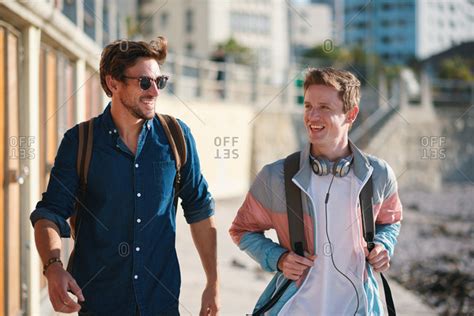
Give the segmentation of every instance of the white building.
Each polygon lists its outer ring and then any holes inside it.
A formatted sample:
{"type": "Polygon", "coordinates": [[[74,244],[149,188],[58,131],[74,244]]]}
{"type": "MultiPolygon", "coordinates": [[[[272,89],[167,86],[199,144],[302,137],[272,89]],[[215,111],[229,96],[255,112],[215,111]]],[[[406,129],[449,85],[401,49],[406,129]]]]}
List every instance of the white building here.
{"type": "Polygon", "coordinates": [[[286,80],[289,62],[289,42],[288,13],[289,7],[286,1],[280,0],[242,0],[238,1],[206,0],[199,1],[181,0],[168,1],[164,0],[155,1],[143,0],[138,2],[140,15],[139,19],[144,37],[148,39],[162,34],[168,38],[170,51],[175,53],[205,58],[209,57],[216,49],[218,44],[226,41],[232,37],[241,44],[250,48],[256,53],[258,65],[266,69],[266,74],[262,74],[266,79],[276,83],[281,83],[286,80]]]}
{"type": "Polygon", "coordinates": [[[460,0],[438,1],[431,0],[429,1],[417,1],[417,8],[416,17],[418,33],[416,54],[419,59],[423,59],[461,43],[474,40],[474,2],[466,0],[460,0]]]}
{"type": "Polygon", "coordinates": [[[290,7],[290,35],[292,51],[292,54],[297,56],[301,54],[304,50],[321,44],[334,45],[333,40],[333,33],[332,8],[327,4],[311,4],[295,4],[290,7]]]}

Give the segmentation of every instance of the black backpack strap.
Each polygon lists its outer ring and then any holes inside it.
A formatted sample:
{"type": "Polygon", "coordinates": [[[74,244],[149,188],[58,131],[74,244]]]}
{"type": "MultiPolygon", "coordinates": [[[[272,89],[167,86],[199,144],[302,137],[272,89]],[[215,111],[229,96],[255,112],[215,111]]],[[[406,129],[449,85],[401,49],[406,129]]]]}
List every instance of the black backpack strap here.
{"type": "MultiPolygon", "coordinates": [[[[367,245],[369,252],[373,249],[375,245],[374,241],[375,233],[375,223],[373,215],[372,201],[373,193],[373,181],[372,174],[362,189],[359,197],[361,210],[364,238],[367,243],[367,245]]],[[[389,316],[395,316],[396,314],[395,307],[390,287],[384,275],[380,272],[383,285],[385,296],[385,298],[389,316]]]]}
{"type": "Polygon", "coordinates": [[[359,197],[361,212],[364,238],[367,243],[367,245],[369,252],[374,248],[375,227],[375,223],[373,215],[372,201],[373,193],[373,185],[372,174],[362,189],[359,197]]]}
{"type": "Polygon", "coordinates": [[[173,184],[174,190],[174,198],[173,202],[176,210],[177,208],[178,196],[180,191],[181,185],[181,168],[186,162],[187,153],[186,144],[183,131],[176,118],[169,115],[161,114],[156,113],[156,115],[164,129],[166,135],[175,159],[176,176],[173,184]]]}
{"type": "Polygon", "coordinates": [[[75,209],[75,213],[71,216],[70,220],[70,224],[73,238],[75,239],[77,231],[76,229],[77,213],[81,208],[84,201],[85,196],[87,187],[87,177],[89,169],[92,154],[93,140],[93,123],[94,119],[93,118],[89,120],[79,124],[79,133],[78,137],[79,141],[78,148],[76,163],[76,168],[79,179],[79,186],[76,198],[75,209]]]}
{"type": "MultiPolygon", "coordinates": [[[[285,189],[287,212],[289,228],[290,241],[292,249],[300,256],[304,256],[304,249],[307,249],[304,227],[304,221],[302,204],[301,193],[300,189],[293,183],[292,178],[299,171],[300,152],[296,152],[286,157],[284,164],[284,175],[285,189]]],[[[274,306],[284,293],[291,283],[291,280],[286,280],[285,282],[272,297],[269,301],[251,315],[262,315],[274,306]]]]}
{"type": "Polygon", "coordinates": [[[284,164],[284,172],[287,213],[288,219],[290,240],[292,249],[300,256],[304,256],[304,250],[307,249],[304,226],[304,221],[301,194],[301,190],[293,183],[292,178],[299,171],[300,152],[296,152],[286,157],[284,164]]]}
{"type": "Polygon", "coordinates": [[[71,231],[71,235],[74,240],[74,246],[69,257],[67,269],[72,274],[72,267],[75,255],[75,249],[80,226],[80,216],[78,216],[84,202],[87,188],[87,178],[92,154],[93,144],[93,124],[94,118],[79,124],[78,139],[78,149],[76,161],[76,169],[79,179],[79,186],[77,192],[73,215],[69,218],[71,231]]]}

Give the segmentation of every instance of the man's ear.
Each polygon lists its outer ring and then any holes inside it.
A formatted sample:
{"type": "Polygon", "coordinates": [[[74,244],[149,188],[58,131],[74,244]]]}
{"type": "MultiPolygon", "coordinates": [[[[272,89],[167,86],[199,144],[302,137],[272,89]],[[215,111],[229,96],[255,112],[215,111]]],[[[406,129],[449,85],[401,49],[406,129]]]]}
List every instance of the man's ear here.
{"type": "Polygon", "coordinates": [[[106,78],[105,76],[107,86],[112,93],[112,94],[118,90],[118,86],[119,82],[110,75],[106,75],[106,78]]]}
{"type": "Polygon", "coordinates": [[[346,118],[347,122],[351,124],[352,125],[356,119],[359,112],[359,108],[358,105],[355,105],[351,110],[347,112],[347,114],[346,118]]]}

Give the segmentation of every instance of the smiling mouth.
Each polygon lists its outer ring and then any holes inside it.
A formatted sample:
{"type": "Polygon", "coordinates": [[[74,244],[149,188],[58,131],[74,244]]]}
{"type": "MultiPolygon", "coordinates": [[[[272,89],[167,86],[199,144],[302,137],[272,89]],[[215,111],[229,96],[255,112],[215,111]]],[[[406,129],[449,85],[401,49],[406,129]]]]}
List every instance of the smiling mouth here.
{"type": "Polygon", "coordinates": [[[308,125],[311,131],[314,132],[319,132],[325,129],[325,126],[323,125],[309,124],[311,125],[308,125]]]}
{"type": "Polygon", "coordinates": [[[155,99],[143,99],[141,100],[143,103],[152,104],[155,102],[155,99]]]}

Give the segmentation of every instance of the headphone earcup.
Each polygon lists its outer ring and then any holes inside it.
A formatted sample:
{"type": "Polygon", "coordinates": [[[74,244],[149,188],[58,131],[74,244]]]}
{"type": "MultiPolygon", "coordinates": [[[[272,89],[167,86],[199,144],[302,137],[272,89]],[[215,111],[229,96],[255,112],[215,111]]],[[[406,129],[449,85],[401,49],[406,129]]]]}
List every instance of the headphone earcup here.
{"type": "Polygon", "coordinates": [[[342,158],[340,159],[334,163],[332,170],[333,175],[339,177],[343,177],[347,175],[349,173],[352,160],[352,158],[350,159],[342,158]]]}
{"type": "Polygon", "coordinates": [[[328,160],[324,158],[312,157],[310,158],[312,168],[315,174],[319,176],[324,176],[330,173],[329,166],[330,164],[328,160]]]}

